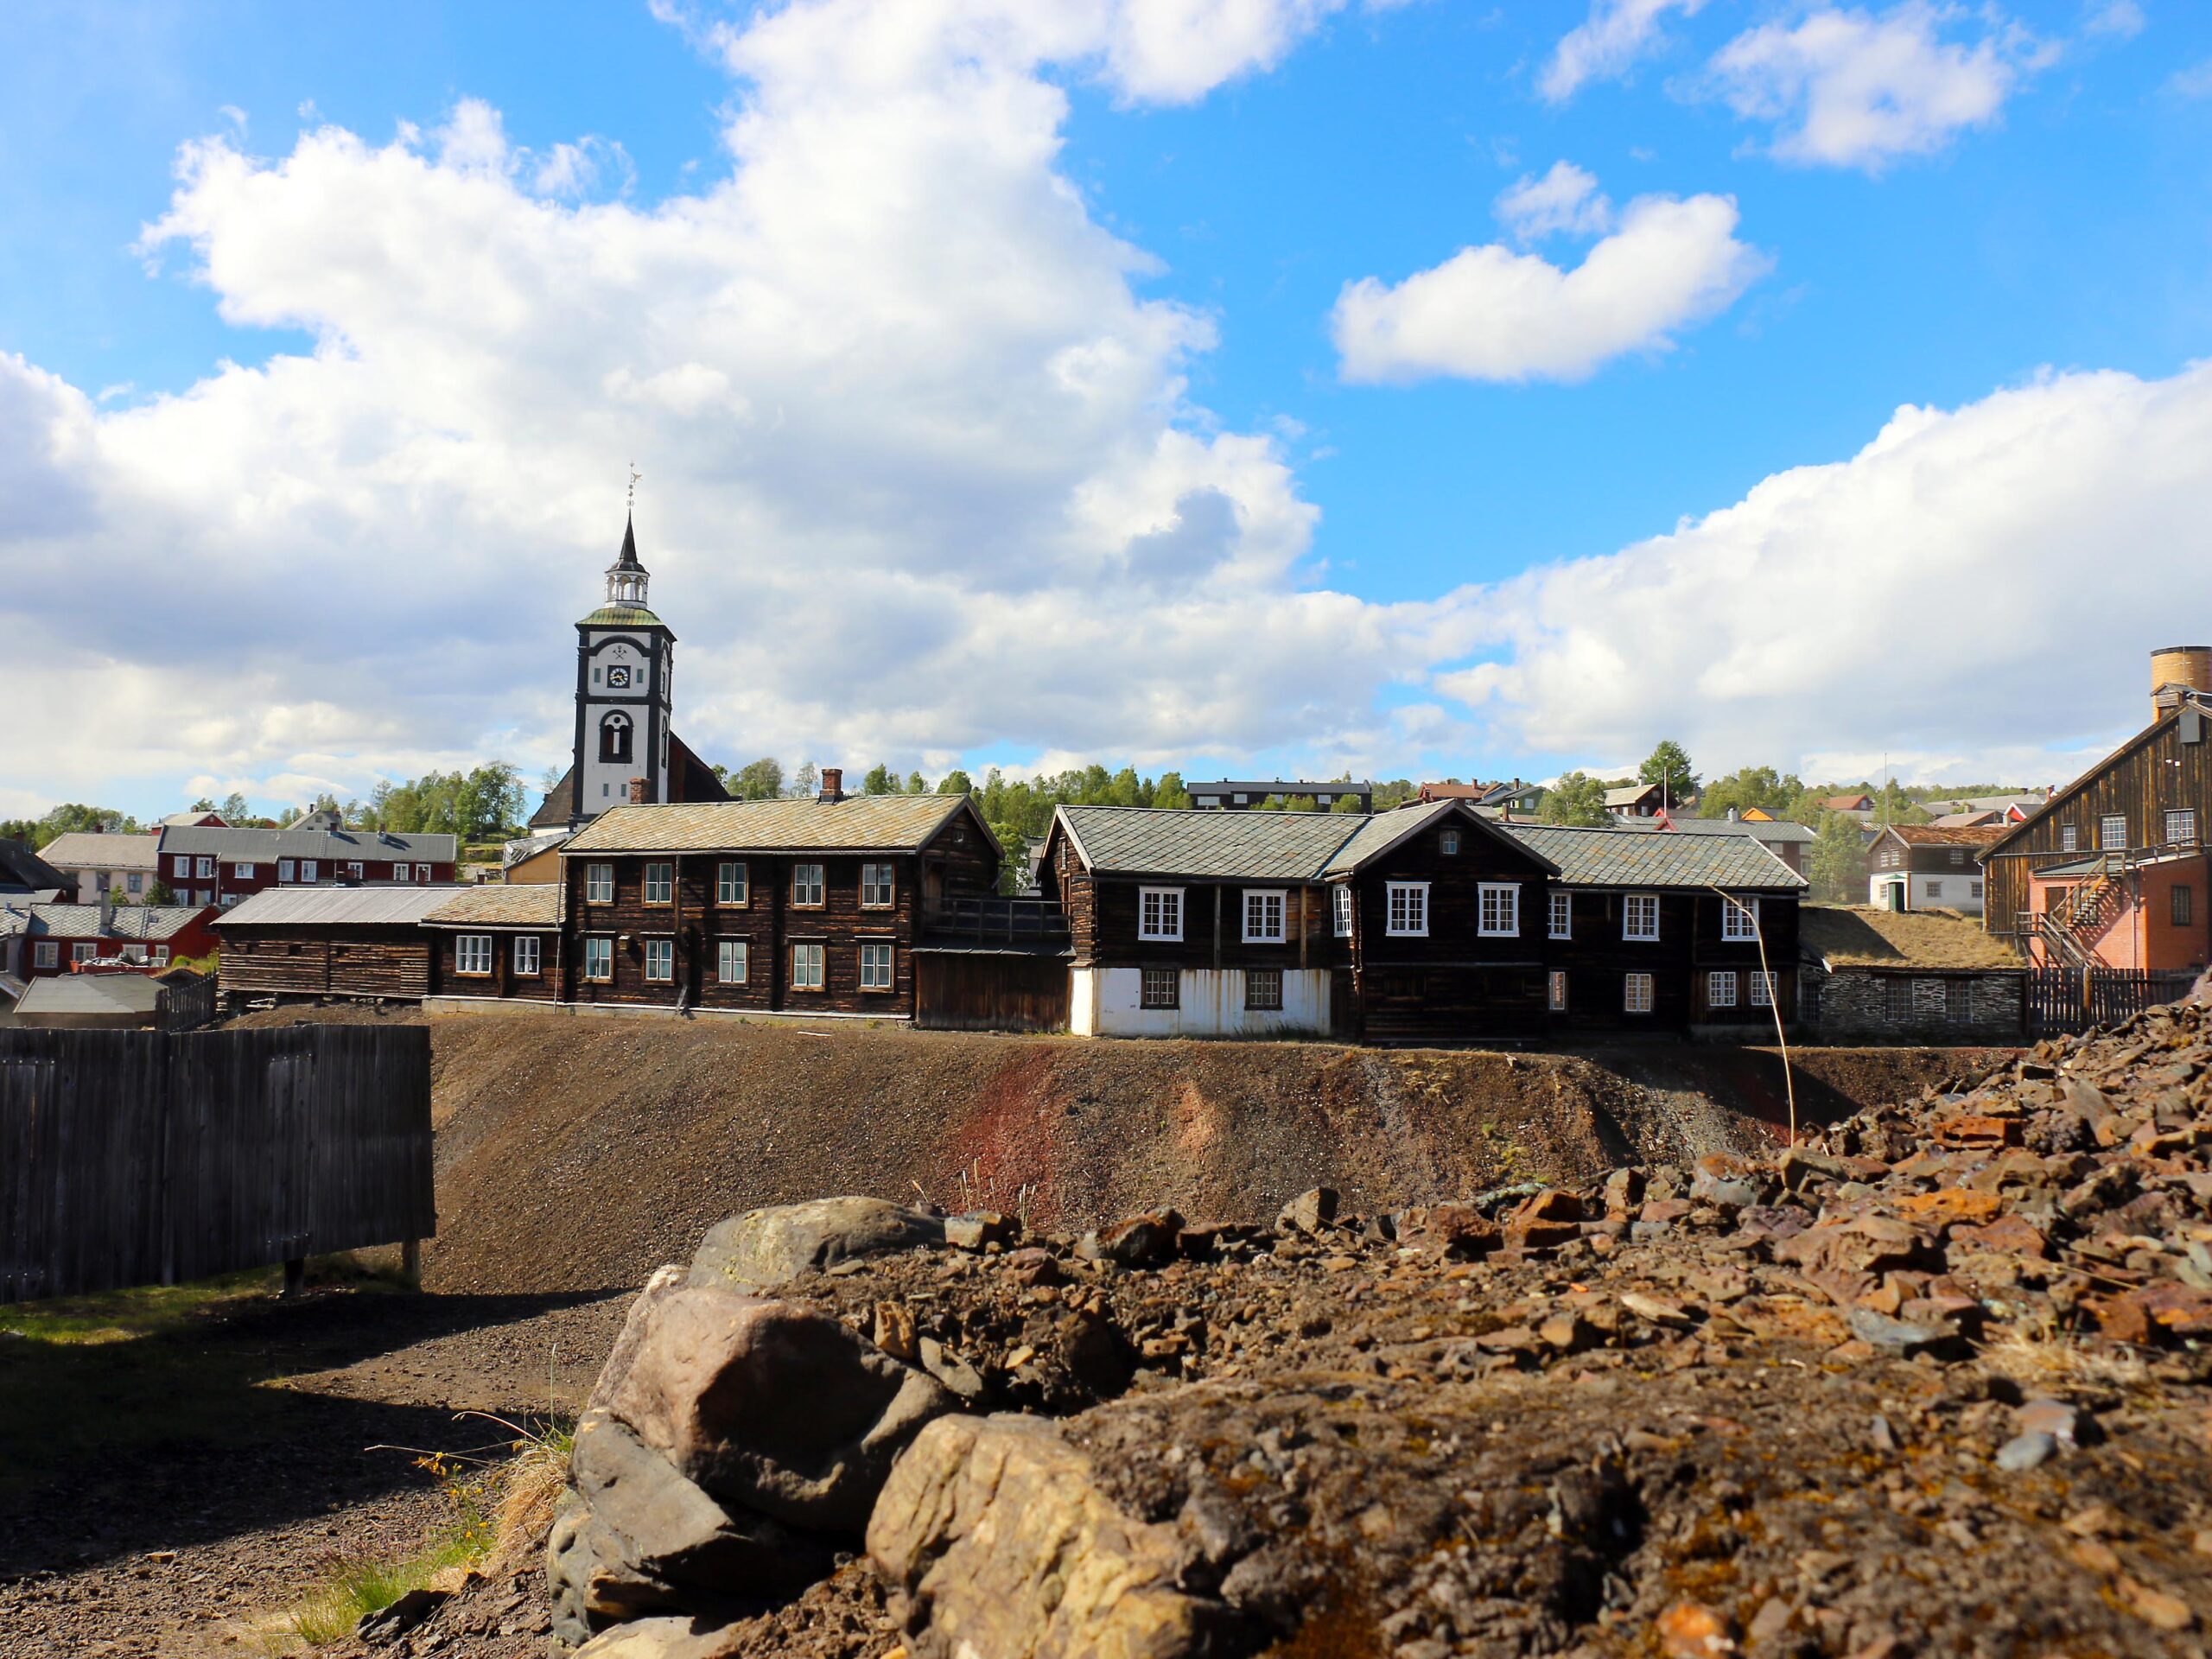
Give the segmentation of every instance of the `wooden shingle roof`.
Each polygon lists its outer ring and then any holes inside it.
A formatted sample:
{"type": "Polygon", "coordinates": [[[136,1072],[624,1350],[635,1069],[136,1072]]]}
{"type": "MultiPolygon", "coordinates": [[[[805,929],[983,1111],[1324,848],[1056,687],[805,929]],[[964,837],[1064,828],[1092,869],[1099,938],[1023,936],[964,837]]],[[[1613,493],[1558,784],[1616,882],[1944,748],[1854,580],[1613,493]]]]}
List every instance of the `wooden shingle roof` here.
{"type": "MultiPolygon", "coordinates": [[[[969,798],[962,795],[861,795],[832,801],[805,798],[613,806],[561,847],[563,857],[602,853],[695,852],[917,852],[930,842],[958,813],[975,810],[969,798]]],[[[989,830],[977,814],[975,821],[988,836],[989,830]]]]}
{"type": "Polygon", "coordinates": [[[1065,804],[1055,814],[1086,867],[1096,874],[1181,875],[1198,879],[1245,879],[1291,881],[1314,880],[1332,854],[1370,819],[1335,813],[1160,809],[1065,804]]]}
{"type": "Polygon", "coordinates": [[[503,925],[552,927],[558,924],[563,888],[557,883],[515,884],[486,883],[463,889],[423,917],[423,923],[431,925],[503,925]]]}

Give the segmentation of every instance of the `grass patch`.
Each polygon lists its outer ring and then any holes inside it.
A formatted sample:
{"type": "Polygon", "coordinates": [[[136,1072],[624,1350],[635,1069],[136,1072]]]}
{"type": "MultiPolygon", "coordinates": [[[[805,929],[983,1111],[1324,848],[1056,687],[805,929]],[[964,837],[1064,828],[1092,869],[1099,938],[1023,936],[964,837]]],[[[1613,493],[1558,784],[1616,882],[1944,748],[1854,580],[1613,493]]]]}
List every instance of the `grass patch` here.
{"type": "Polygon", "coordinates": [[[124,1342],[173,1332],[224,1306],[274,1293],[282,1285],[280,1270],[257,1269],[187,1285],[143,1287],[47,1300],[0,1304],[0,1331],[35,1342],[70,1344],[124,1342]]]}

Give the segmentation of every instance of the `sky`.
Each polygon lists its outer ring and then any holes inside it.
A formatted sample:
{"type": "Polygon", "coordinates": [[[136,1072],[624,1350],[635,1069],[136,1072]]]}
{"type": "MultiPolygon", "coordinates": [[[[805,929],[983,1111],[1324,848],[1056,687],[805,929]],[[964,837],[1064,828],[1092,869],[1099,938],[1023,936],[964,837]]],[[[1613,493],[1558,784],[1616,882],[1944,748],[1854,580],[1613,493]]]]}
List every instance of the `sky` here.
{"type": "Polygon", "coordinates": [[[1824,779],[2062,781],[2144,721],[2151,648],[2212,638],[2212,8],[2172,0],[1839,6],[1822,0],[790,0],[773,5],[14,3],[0,17],[0,590],[20,657],[0,741],[0,817],[75,798],[148,814],[237,790],[266,807],[500,757],[534,779],[567,758],[575,620],[598,602],[636,465],[638,544],[677,645],[677,728],[709,760],[1027,771],[1095,760],[1198,776],[1534,777],[1623,768],[1671,735],[1707,775],[1764,764],[1824,779]]]}

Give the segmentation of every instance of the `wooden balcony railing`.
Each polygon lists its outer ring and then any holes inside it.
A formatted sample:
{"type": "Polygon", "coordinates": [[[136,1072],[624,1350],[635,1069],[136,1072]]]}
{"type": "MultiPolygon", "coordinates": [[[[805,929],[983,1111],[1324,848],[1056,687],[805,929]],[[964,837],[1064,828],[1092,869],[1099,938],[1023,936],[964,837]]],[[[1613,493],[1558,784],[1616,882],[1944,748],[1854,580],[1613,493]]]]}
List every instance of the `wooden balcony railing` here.
{"type": "Polygon", "coordinates": [[[1059,947],[1070,942],[1068,919],[1058,903],[1049,899],[991,896],[973,898],[947,898],[925,907],[922,927],[925,937],[950,942],[1033,947],[1059,947]]]}

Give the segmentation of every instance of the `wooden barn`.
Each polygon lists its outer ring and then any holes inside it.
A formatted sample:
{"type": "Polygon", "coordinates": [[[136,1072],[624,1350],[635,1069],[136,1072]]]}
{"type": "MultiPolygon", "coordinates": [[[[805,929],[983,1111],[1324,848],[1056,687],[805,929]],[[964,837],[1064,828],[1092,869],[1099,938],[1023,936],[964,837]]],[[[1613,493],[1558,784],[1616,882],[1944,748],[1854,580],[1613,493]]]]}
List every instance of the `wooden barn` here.
{"type": "Polygon", "coordinates": [[[214,925],[219,944],[219,982],[226,1007],[264,996],[283,1000],[359,999],[419,1001],[437,990],[436,934],[424,925],[428,914],[467,889],[447,887],[281,887],[262,891],[219,918],[214,925]]]}
{"type": "Polygon", "coordinates": [[[434,942],[434,979],[440,1004],[467,1001],[556,1003],[563,995],[561,914],[563,890],[558,884],[491,884],[461,888],[422,918],[434,942]]]}

